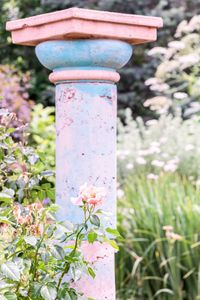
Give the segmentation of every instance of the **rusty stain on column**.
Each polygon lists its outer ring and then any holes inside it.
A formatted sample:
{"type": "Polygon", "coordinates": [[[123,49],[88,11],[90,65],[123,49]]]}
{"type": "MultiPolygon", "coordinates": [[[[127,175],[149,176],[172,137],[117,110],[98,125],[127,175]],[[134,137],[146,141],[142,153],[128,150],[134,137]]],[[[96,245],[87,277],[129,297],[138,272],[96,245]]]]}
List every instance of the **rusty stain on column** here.
{"type": "MultiPolygon", "coordinates": [[[[67,219],[73,222],[80,222],[82,217],[70,202],[70,198],[77,195],[80,186],[86,183],[101,187],[105,187],[108,193],[107,200],[104,204],[103,209],[112,213],[113,217],[108,225],[112,227],[116,227],[116,133],[117,95],[115,83],[119,81],[120,77],[116,70],[122,68],[129,60],[132,54],[132,45],[155,41],[157,37],[157,28],[162,27],[162,19],[158,18],[90,10],[75,8],[65,10],[13,21],[7,22],[7,30],[11,31],[13,43],[30,46],[36,46],[36,54],[39,60],[44,66],[52,71],[49,77],[50,81],[56,85],[56,131],[57,135],[56,144],[56,200],[60,207],[59,216],[61,220],[67,219]]],[[[114,254],[106,244],[95,243],[92,245],[85,243],[83,249],[88,260],[93,263],[96,271],[96,276],[94,280],[86,276],[79,281],[78,288],[86,296],[98,300],[115,300],[114,254]]]]}

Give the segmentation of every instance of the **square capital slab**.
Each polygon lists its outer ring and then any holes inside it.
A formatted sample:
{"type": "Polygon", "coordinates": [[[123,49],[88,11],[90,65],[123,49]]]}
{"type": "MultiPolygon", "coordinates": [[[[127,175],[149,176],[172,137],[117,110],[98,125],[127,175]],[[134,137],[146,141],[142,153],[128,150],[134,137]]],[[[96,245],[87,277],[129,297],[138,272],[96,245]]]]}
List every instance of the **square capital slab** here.
{"type": "Polygon", "coordinates": [[[6,29],[12,33],[12,39],[13,43],[22,45],[35,46],[40,43],[45,41],[54,40],[90,39],[112,39],[125,41],[131,44],[139,44],[154,41],[157,39],[157,29],[163,26],[162,18],[127,14],[109,12],[75,8],[77,7],[31,17],[7,22],[6,29]]]}

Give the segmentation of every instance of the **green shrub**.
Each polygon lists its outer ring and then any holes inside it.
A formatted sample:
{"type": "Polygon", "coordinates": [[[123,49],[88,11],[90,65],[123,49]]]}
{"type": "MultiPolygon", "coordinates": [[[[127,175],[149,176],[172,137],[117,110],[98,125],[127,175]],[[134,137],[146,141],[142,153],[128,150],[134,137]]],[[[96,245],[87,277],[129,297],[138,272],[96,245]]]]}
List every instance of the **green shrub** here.
{"type": "Polygon", "coordinates": [[[125,186],[125,196],[118,202],[118,208],[119,228],[125,238],[125,240],[118,255],[117,270],[117,277],[119,292],[119,299],[126,299],[149,300],[153,299],[166,300],[191,300],[200,299],[200,216],[199,218],[200,211],[199,190],[185,178],[177,174],[164,174],[156,180],[147,180],[145,175],[130,177],[125,186]]]}
{"type": "Polygon", "coordinates": [[[37,201],[41,201],[47,197],[54,201],[55,197],[53,178],[54,174],[51,170],[47,169],[46,162],[46,153],[41,151],[37,151],[31,146],[27,145],[26,126],[22,126],[14,128],[12,127],[13,121],[17,121],[16,115],[0,108],[0,203],[10,201],[12,198],[14,201],[27,204],[37,201]],[[21,141],[17,141],[12,136],[20,132],[21,136],[21,141]]]}
{"type": "Polygon", "coordinates": [[[33,107],[32,112],[32,118],[29,127],[29,134],[30,132],[28,143],[38,151],[45,154],[45,165],[47,169],[55,169],[55,145],[56,145],[55,141],[56,137],[55,128],[55,108],[53,107],[46,107],[44,108],[42,104],[38,104],[33,107]]]}

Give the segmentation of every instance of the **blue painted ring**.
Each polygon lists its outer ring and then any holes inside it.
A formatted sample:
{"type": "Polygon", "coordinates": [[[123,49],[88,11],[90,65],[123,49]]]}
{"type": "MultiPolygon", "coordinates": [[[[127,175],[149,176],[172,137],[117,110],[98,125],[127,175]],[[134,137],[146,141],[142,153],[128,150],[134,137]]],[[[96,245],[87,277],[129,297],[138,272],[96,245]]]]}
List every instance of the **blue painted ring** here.
{"type": "Polygon", "coordinates": [[[129,60],[132,54],[132,46],[125,42],[116,40],[111,40],[99,39],[97,40],[82,40],[60,41],[50,41],[44,42],[40,44],[36,47],[36,54],[40,62],[47,68],[54,71],[58,70],[77,69],[119,69],[123,67],[129,60]]]}

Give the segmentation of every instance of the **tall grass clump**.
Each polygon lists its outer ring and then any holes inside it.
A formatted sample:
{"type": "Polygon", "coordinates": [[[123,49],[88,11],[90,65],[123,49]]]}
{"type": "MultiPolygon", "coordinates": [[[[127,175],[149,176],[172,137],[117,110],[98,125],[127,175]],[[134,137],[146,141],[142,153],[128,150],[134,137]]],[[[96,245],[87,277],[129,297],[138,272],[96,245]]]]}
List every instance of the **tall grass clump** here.
{"type": "Polygon", "coordinates": [[[153,299],[162,300],[196,300],[200,299],[200,196],[198,188],[194,185],[186,178],[175,173],[171,174],[164,173],[155,179],[147,179],[146,175],[136,176],[130,176],[125,185],[124,190],[124,196],[119,199],[118,208],[119,227],[123,236],[125,238],[117,258],[117,267],[118,299],[143,300],[149,300],[153,299]]]}

